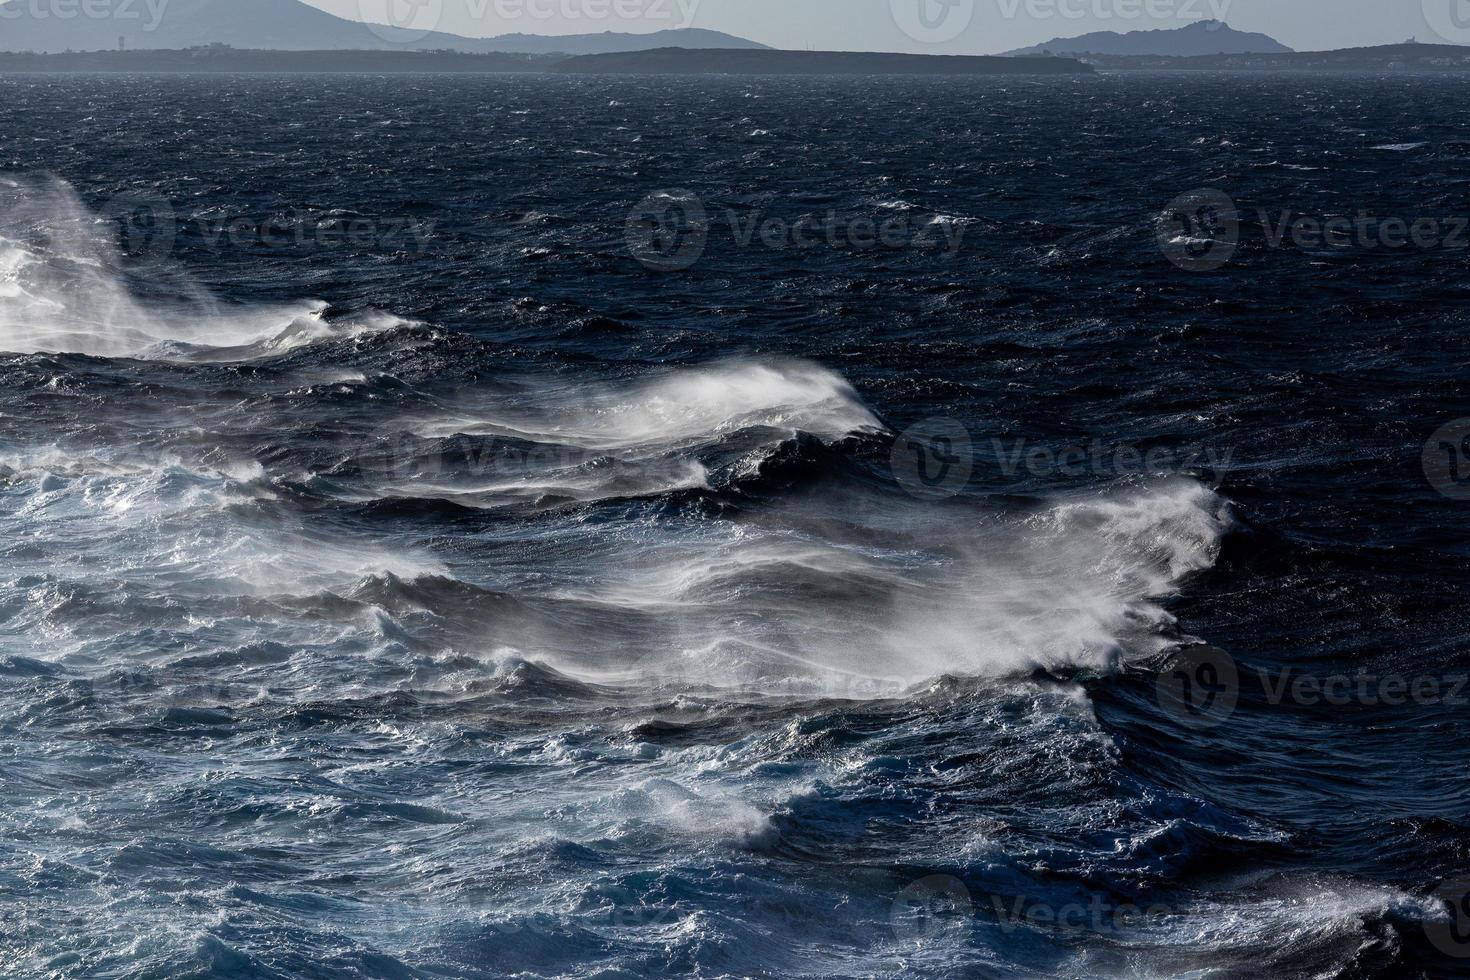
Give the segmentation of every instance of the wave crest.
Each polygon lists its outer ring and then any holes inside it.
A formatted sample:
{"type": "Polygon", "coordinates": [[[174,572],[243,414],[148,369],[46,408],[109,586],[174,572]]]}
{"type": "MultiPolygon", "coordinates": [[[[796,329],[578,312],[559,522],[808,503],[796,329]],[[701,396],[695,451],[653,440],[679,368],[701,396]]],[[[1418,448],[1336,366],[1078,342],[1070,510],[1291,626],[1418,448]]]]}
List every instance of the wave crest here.
{"type": "MultiPolygon", "coordinates": [[[[88,209],[70,185],[58,179],[0,180],[0,351],[23,354],[70,353],[111,358],[219,359],[226,350],[230,359],[248,359],[276,354],[307,344],[405,325],[407,321],[376,315],[349,323],[331,323],[325,318],[327,304],[311,300],[249,306],[223,304],[183,270],[165,261],[149,265],[147,295],[130,284],[130,264],[113,233],[114,221],[88,209]]],[[[160,215],[157,220],[172,222],[174,217],[160,215]]]]}

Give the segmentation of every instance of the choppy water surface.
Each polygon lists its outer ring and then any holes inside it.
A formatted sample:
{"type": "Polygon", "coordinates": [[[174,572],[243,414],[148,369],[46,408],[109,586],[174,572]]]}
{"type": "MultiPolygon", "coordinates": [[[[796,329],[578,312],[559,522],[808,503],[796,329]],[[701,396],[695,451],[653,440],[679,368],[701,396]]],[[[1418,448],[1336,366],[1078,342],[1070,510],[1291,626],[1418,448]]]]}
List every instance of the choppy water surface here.
{"type": "Polygon", "coordinates": [[[1430,434],[1468,414],[1466,253],[1453,239],[1466,203],[1470,83],[1439,78],[1147,77],[1044,80],[405,78],[9,78],[0,84],[0,682],[0,960],[10,976],[647,977],[1454,976],[1470,943],[1457,877],[1470,872],[1467,510],[1454,442],[1430,434]],[[1285,214],[1436,222],[1409,246],[1276,240],[1285,214]],[[1189,228],[1168,234],[1172,200],[1202,187],[1227,192],[1242,214],[1239,246],[1224,256],[1189,228]],[[650,260],[638,243],[664,244],[666,201],[696,242],[650,260]]]}

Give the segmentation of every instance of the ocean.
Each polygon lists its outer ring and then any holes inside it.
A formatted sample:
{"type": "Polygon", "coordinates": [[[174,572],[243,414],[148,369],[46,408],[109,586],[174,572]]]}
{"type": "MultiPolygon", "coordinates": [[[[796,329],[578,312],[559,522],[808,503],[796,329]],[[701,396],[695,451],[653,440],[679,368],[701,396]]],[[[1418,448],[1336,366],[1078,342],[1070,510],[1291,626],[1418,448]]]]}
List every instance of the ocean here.
{"type": "Polygon", "coordinates": [[[246,978],[1450,977],[1470,975],[1469,372],[1470,80],[1410,75],[1105,75],[1071,78],[677,78],[518,76],[0,76],[0,965],[13,977],[246,978]]]}

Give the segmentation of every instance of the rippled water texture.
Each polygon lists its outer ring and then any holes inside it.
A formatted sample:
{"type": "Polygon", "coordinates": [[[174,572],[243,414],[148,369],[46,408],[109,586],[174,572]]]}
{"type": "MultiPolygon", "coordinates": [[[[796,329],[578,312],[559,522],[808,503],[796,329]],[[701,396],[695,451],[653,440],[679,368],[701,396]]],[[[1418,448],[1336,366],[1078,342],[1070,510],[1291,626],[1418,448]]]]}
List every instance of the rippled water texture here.
{"type": "Polygon", "coordinates": [[[1469,711],[1450,686],[1466,673],[1467,507],[1424,477],[1424,441],[1467,410],[1465,249],[1307,248],[1269,238],[1280,213],[1451,218],[1466,209],[1470,83],[1455,79],[1243,76],[988,80],[6,76],[0,83],[0,618],[0,962],[12,977],[1159,977],[1456,976],[1442,884],[1470,870],[1469,711]],[[1200,187],[1228,192],[1244,217],[1238,249],[1215,271],[1180,270],[1159,247],[1171,200],[1200,187]],[[641,201],[698,199],[704,239],[689,268],[651,268],[629,253],[641,201]],[[1226,650],[1243,679],[1228,717],[1192,718],[1159,685],[1199,650],[1226,650]],[[1434,703],[1281,698],[1279,677],[1430,676],[1446,685],[1434,703]],[[914,432],[946,433],[947,472],[914,471],[914,432]],[[851,232],[887,223],[895,239],[871,247],[851,232]],[[789,248],[797,226],[836,229],[789,248]]]}

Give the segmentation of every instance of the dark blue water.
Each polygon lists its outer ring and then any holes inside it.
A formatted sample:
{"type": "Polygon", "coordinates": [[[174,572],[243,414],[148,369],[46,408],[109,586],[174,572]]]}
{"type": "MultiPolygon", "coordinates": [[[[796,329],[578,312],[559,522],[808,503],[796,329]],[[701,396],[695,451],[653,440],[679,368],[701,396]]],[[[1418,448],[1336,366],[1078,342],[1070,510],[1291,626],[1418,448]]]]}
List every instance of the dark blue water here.
{"type": "Polygon", "coordinates": [[[0,960],[8,976],[89,977],[1383,977],[1465,975],[1470,949],[1470,694],[1466,618],[1470,386],[1467,382],[1470,83],[1455,78],[1155,76],[1043,80],[7,77],[0,81],[0,407],[0,960]],[[1366,231],[1328,240],[1283,227],[1364,216],[1366,231]]]}

